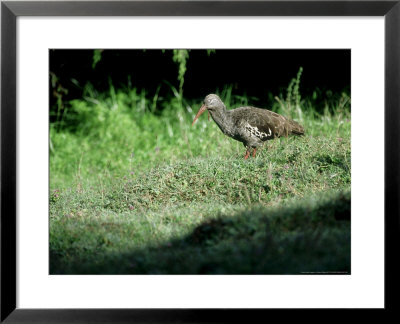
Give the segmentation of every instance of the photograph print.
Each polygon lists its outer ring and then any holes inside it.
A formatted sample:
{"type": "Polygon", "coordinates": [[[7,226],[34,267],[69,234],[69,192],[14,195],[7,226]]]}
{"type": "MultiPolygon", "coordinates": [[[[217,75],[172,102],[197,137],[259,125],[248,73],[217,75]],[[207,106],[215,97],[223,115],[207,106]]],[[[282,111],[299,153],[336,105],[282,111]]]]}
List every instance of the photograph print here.
{"type": "Polygon", "coordinates": [[[227,275],[232,274],[292,275],[351,274],[351,51],[346,49],[82,49],[49,49],[49,145],[50,167],[49,200],[49,271],[50,275],[75,274],[227,275]]]}

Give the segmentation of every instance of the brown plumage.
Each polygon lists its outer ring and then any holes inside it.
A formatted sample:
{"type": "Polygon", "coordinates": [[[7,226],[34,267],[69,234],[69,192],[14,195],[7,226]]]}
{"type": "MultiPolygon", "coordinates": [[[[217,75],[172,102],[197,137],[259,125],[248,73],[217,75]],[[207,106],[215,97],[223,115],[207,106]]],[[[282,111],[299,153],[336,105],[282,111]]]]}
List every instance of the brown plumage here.
{"type": "Polygon", "coordinates": [[[294,121],[269,110],[252,107],[241,107],[231,110],[227,110],[224,104],[218,96],[213,93],[205,97],[203,104],[193,120],[192,126],[200,115],[207,110],[213,119],[224,134],[233,138],[243,143],[246,148],[245,160],[249,157],[251,148],[253,151],[253,157],[255,156],[257,148],[263,145],[265,141],[284,136],[293,135],[304,135],[304,129],[301,125],[294,121]]]}

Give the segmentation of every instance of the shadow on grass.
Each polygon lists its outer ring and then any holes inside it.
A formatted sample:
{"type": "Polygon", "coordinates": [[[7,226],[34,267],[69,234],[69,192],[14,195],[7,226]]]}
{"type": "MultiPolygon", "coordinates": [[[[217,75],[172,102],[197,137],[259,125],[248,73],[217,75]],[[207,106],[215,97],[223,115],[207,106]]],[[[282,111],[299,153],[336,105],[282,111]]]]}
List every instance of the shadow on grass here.
{"type": "Polygon", "coordinates": [[[219,216],[196,227],[188,236],[154,247],[149,247],[125,253],[104,254],[100,253],[89,253],[83,257],[75,257],[66,262],[63,257],[50,250],[50,274],[272,274],[335,273],[350,274],[350,237],[351,203],[350,192],[346,192],[301,200],[283,207],[269,208],[261,206],[252,207],[232,216],[219,216]]]}

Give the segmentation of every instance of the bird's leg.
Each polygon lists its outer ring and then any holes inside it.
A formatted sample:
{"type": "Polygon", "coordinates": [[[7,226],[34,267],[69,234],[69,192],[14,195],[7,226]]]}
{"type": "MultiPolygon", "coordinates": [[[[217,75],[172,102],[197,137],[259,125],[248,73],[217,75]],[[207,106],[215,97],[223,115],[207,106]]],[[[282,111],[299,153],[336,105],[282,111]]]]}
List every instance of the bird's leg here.
{"type": "Polygon", "coordinates": [[[245,160],[247,160],[250,154],[250,152],[247,148],[246,153],[246,155],[244,157],[245,160]]]}
{"type": "Polygon", "coordinates": [[[256,156],[256,152],[257,148],[254,148],[253,150],[252,157],[254,158],[256,156]]]}

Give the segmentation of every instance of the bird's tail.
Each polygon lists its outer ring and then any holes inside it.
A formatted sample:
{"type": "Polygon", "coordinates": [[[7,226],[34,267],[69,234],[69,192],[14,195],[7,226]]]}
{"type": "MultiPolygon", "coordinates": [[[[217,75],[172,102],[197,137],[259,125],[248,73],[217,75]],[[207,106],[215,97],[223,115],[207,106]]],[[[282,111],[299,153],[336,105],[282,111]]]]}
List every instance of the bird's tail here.
{"type": "Polygon", "coordinates": [[[290,134],[299,135],[304,135],[305,131],[303,127],[298,123],[292,120],[288,120],[290,134]]]}

